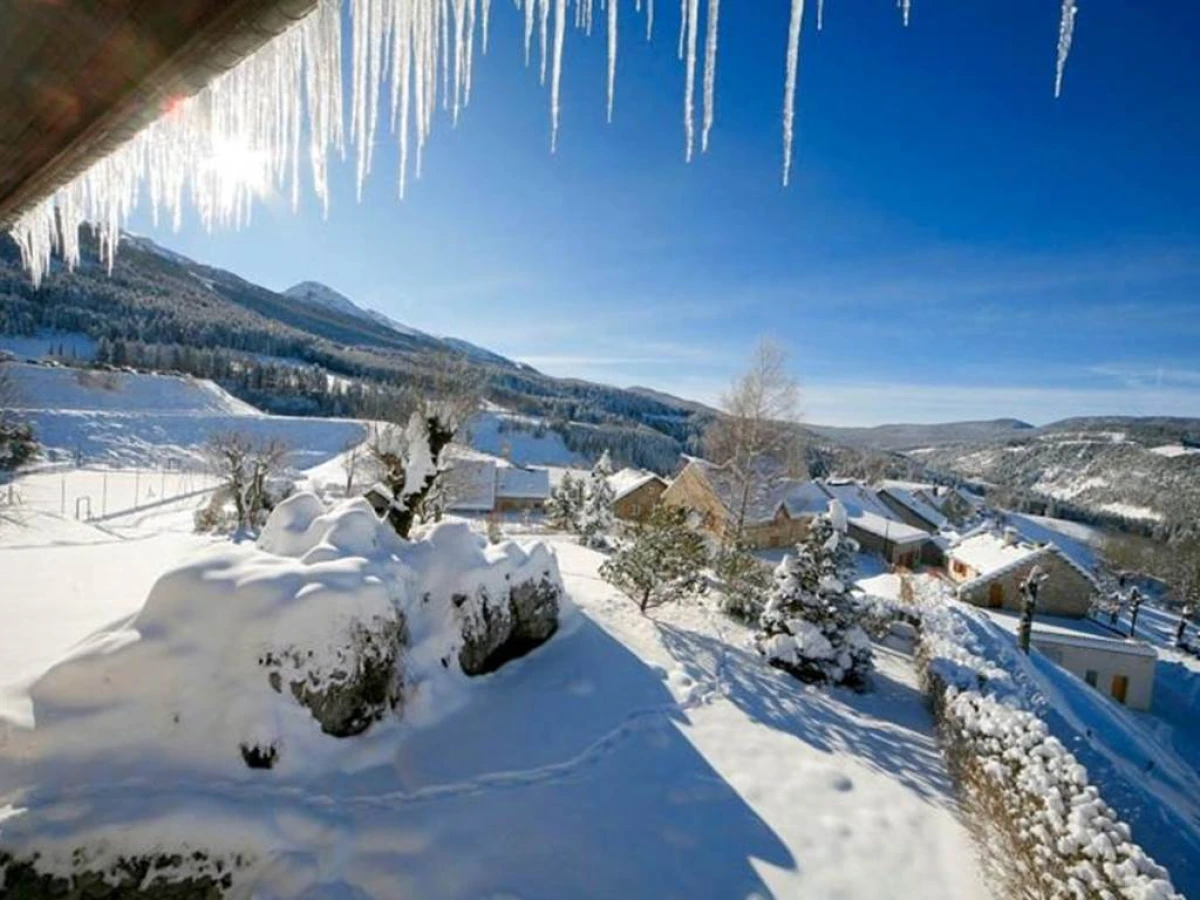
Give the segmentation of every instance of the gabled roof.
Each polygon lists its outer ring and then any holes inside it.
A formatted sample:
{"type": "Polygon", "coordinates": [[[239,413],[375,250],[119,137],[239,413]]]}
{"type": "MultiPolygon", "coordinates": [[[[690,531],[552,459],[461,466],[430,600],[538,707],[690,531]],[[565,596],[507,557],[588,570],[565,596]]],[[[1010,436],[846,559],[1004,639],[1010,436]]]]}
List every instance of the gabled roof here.
{"type": "Polygon", "coordinates": [[[458,457],[451,460],[450,467],[445,476],[446,482],[447,508],[451,510],[475,512],[489,512],[495,507],[496,479],[496,466],[492,460],[458,457]]]}
{"type": "Polygon", "coordinates": [[[514,466],[496,467],[496,485],[495,492],[497,499],[517,499],[546,500],[550,494],[549,472],[545,469],[537,469],[514,466]]]}
{"type": "MultiPolygon", "coordinates": [[[[785,477],[781,470],[764,471],[763,477],[754,479],[751,485],[751,495],[747,498],[745,519],[748,524],[770,522],[782,506],[790,516],[795,514],[784,504],[788,496],[806,483],[806,479],[785,477]]],[[[735,515],[741,505],[741,484],[730,469],[698,458],[691,458],[687,465],[707,482],[729,515],[735,515]]]]}
{"type": "Polygon", "coordinates": [[[656,481],[666,486],[666,480],[653,472],[627,467],[609,477],[609,483],[614,493],[614,502],[622,499],[648,483],[656,481]]]}
{"type": "Polygon", "coordinates": [[[908,544],[925,542],[931,537],[927,532],[893,519],[888,519],[871,512],[862,511],[854,515],[848,514],[847,519],[850,526],[859,528],[863,531],[883,538],[895,544],[908,544]]]}
{"type": "Polygon", "coordinates": [[[926,493],[919,488],[914,490],[910,487],[902,487],[899,482],[882,484],[879,490],[907,509],[922,520],[929,523],[932,528],[939,529],[949,524],[948,520],[939,509],[930,502],[926,493]]]}

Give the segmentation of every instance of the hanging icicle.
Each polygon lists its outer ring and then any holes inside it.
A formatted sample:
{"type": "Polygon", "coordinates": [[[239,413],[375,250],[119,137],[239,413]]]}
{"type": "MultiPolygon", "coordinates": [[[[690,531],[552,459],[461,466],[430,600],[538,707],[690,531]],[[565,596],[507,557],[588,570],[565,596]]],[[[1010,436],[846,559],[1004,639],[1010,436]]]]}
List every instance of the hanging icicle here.
{"type": "Polygon", "coordinates": [[[1070,53],[1078,8],[1074,0],[1062,0],[1062,6],[1057,53],[1055,88],[1054,94],[1056,99],[1061,96],[1062,86],[1067,61],[1070,53]]]}
{"type": "Polygon", "coordinates": [[[715,87],[720,7],[720,0],[709,0],[707,30],[705,53],[704,86],[704,110],[702,134],[702,151],[707,153],[710,133],[715,117],[715,87]]]}
{"type": "MultiPolygon", "coordinates": [[[[301,191],[301,155],[307,156],[315,195],[324,213],[329,208],[328,159],[346,154],[345,105],[349,105],[349,140],[354,156],[356,192],[360,197],[371,169],[385,78],[390,112],[388,122],[397,139],[399,154],[398,189],[403,197],[411,170],[419,178],[438,103],[456,120],[470,101],[477,30],[485,53],[489,42],[491,0],[350,0],[348,91],[343,86],[342,0],[317,0],[314,12],[190,98],[182,99],[134,138],[21,215],[11,229],[33,281],[40,282],[56,252],[70,268],[79,261],[78,228],[87,221],[97,229],[102,260],[111,268],[122,228],[143,196],[156,222],[163,214],[178,228],[187,202],[207,229],[247,224],[258,197],[278,193],[298,205],[301,191]]],[[[558,144],[568,0],[513,0],[522,17],[525,64],[530,65],[535,28],[540,36],[540,81],[550,80],[551,150],[558,144]]],[[[787,34],[783,126],[783,182],[791,176],[804,0],[793,0],[787,34]]],[[[678,52],[685,68],[684,121],[687,160],[694,154],[699,0],[682,0],[678,52]]],[[[720,1],[708,0],[704,54],[701,149],[706,151],[714,123],[720,1]]],[[[1075,0],[1062,0],[1054,94],[1060,96],[1078,9],[1075,0]]],[[[607,113],[613,115],[619,34],[618,0],[601,0],[608,19],[607,113]]],[[[593,26],[595,0],[574,0],[575,21],[585,32],[593,26]]],[[[645,13],[647,40],[653,33],[656,0],[635,0],[635,8],[645,13]]],[[[907,25],[912,0],[897,0],[907,25]]],[[[823,27],[824,0],[817,0],[818,29],[823,27]]]]}
{"type": "Polygon", "coordinates": [[[783,183],[785,187],[789,185],[793,154],[795,107],[796,90],[798,75],[799,51],[804,9],[804,0],[792,0],[791,13],[788,35],[783,116],[784,142],[783,183]]]}

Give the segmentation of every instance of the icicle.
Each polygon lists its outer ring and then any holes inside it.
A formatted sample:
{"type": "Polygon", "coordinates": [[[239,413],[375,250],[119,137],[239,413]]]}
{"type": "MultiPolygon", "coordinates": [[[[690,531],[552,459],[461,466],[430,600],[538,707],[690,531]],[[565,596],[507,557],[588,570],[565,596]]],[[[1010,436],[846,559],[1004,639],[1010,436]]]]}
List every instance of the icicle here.
{"type": "Polygon", "coordinates": [[[556,152],[560,115],[560,97],[563,47],[565,36],[567,9],[567,0],[556,0],[553,70],[552,76],[551,91],[552,136],[551,145],[552,152],[556,152]]]}
{"type": "Polygon", "coordinates": [[[647,41],[651,41],[653,32],[655,0],[646,0],[647,4],[647,22],[646,37],[647,41]]]}
{"type": "Polygon", "coordinates": [[[607,121],[611,124],[613,116],[617,57],[618,49],[618,0],[607,0],[608,55],[607,106],[607,121]]]}
{"type": "Polygon", "coordinates": [[[486,56],[489,48],[490,24],[491,0],[482,0],[482,50],[486,56]]]}
{"type": "Polygon", "coordinates": [[[546,79],[548,52],[548,22],[551,0],[539,0],[540,4],[540,31],[541,53],[541,67],[540,80],[543,85],[546,79]]]}
{"type": "Polygon", "coordinates": [[[530,63],[532,39],[534,27],[535,15],[535,0],[524,0],[525,48],[525,63],[528,68],[530,63]]]}
{"type": "Polygon", "coordinates": [[[817,27],[818,31],[823,30],[823,20],[824,0],[817,0],[817,27]]]}
{"type": "Polygon", "coordinates": [[[789,185],[793,153],[795,104],[799,59],[799,50],[804,10],[804,0],[792,0],[791,15],[789,26],[786,65],[784,108],[783,114],[784,136],[783,183],[785,187],[789,185]]]}
{"type": "Polygon", "coordinates": [[[704,111],[702,137],[702,152],[708,152],[709,136],[715,118],[715,83],[717,59],[720,0],[709,0],[704,75],[704,111]]]}
{"type": "Polygon", "coordinates": [[[1055,99],[1060,98],[1065,69],[1071,48],[1076,17],[1078,10],[1075,0],[1062,0],[1062,6],[1058,44],[1055,84],[1055,99]]]}
{"type": "Polygon", "coordinates": [[[680,18],[680,26],[678,42],[678,60],[684,60],[687,30],[688,26],[689,0],[680,0],[681,5],[680,18]]]}
{"type": "Polygon", "coordinates": [[[685,0],[688,8],[686,18],[687,27],[685,96],[684,101],[684,118],[686,138],[686,158],[689,163],[693,159],[695,136],[694,111],[695,77],[698,31],[697,25],[699,0],[685,0]]]}
{"type": "Polygon", "coordinates": [[[910,22],[911,6],[911,0],[897,0],[897,6],[901,9],[904,27],[908,27],[910,22]]]}

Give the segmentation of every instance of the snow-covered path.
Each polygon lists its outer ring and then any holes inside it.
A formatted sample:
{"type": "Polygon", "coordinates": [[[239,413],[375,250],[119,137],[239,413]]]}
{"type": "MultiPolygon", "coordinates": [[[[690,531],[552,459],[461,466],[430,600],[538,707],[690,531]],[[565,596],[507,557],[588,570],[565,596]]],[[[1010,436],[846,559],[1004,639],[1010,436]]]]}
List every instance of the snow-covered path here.
{"type": "MultiPolygon", "coordinates": [[[[251,772],[233,780],[148,772],[146,760],[97,775],[90,768],[56,770],[20,795],[38,818],[0,823],[13,836],[41,821],[81,842],[123,840],[140,847],[180,828],[198,847],[250,849],[257,857],[246,885],[266,896],[625,897],[986,898],[972,842],[958,820],[927,712],[905,655],[881,649],[876,691],[865,695],[808,688],[766,667],[744,647],[745,631],[697,603],[664,609],[647,619],[596,576],[601,556],[565,540],[553,541],[572,601],[562,629],[547,645],[476,683],[469,705],[424,730],[384,723],[345,745],[345,764],[321,776],[251,772]]],[[[109,526],[112,535],[64,521],[39,546],[0,547],[0,568],[19,571],[20,590],[0,595],[0,618],[17,626],[4,631],[0,686],[37,673],[92,628],[136,610],[159,572],[208,540],[186,534],[186,508],[109,526]]],[[[0,752],[0,809],[26,769],[7,767],[0,752]]]]}

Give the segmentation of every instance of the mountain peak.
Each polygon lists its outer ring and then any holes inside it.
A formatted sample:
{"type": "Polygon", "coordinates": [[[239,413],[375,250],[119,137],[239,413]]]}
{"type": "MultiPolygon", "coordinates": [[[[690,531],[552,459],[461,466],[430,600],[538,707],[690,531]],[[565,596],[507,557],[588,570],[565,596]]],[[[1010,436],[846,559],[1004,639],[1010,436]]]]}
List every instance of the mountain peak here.
{"type": "Polygon", "coordinates": [[[364,317],[366,312],[341,293],[321,283],[314,281],[302,281],[283,291],[283,295],[313,305],[324,307],[360,317],[364,317]]]}

